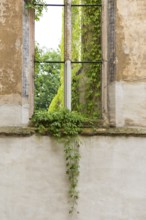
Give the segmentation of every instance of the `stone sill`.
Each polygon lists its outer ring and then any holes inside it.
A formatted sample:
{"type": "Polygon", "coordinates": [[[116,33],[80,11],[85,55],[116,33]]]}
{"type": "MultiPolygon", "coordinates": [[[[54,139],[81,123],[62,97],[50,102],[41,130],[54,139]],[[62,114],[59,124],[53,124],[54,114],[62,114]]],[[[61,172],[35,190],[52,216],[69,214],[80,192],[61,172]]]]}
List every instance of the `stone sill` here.
{"type": "Polygon", "coordinates": [[[88,130],[88,128],[84,128],[81,134],[81,135],[86,136],[96,136],[94,135],[101,136],[129,136],[142,137],[142,136],[146,137],[146,128],[99,128],[93,129],[89,128],[88,130]]]}
{"type": "MultiPolygon", "coordinates": [[[[125,137],[129,136],[142,137],[146,137],[146,128],[84,128],[82,132],[81,131],[81,136],[127,136],[125,137]]],[[[36,129],[31,127],[0,127],[0,136],[30,136],[36,134],[36,129]]]]}
{"type": "Polygon", "coordinates": [[[30,136],[34,134],[35,134],[35,130],[34,128],[26,127],[13,127],[9,126],[7,127],[0,127],[0,136],[4,136],[2,135],[7,136],[30,136]]]}

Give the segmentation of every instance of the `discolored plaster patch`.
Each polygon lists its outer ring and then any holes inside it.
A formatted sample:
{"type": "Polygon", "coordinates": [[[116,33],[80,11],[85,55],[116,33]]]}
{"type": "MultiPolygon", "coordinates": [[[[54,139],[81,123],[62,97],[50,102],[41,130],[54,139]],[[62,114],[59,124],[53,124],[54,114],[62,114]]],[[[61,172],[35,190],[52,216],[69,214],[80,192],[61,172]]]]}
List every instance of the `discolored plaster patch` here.
{"type": "Polygon", "coordinates": [[[13,70],[10,66],[7,66],[7,68],[3,67],[4,68],[0,68],[0,95],[6,95],[15,93],[20,94],[21,94],[21,83],[20,79],[21,74],[20,70],[17,69],[17,65],[13,70]],[[15,71],[15,69],[17,71],[17,75],[15,71]]]}
{"type": "Polygon", "coordinates": [[[146,1],[144,0],[134,0],[136,1],[127,0],[125,1],[117,0],[117,5],[116,28],[116,60],[117,80],[131,81],[140,80],[146,81],[146,33],[145,29],[146,23],[146,1]]]}
{"type": "Polygon", "coordinates": [[[16,104],[21,105],[22,103],[22,98],[20,94],[11,94],[9,95],[0,95],[0,104],[2,105],[9,104],[18,105],[16,104]]]}
{"type": "Polygon", "coordinates": [[[128,52],[126,53],[123,48],[123,46],[125,41],[124,26],[123,28],[122,18],[118,10],[117,9],[116,22],[116,35],[117,33],[116,42],[116,69],[117,73],[116,76],[116,80],[120,80],[123,79],[123,75],[124,71],[129,64],[130,62],[130,56],[128,52]]]}

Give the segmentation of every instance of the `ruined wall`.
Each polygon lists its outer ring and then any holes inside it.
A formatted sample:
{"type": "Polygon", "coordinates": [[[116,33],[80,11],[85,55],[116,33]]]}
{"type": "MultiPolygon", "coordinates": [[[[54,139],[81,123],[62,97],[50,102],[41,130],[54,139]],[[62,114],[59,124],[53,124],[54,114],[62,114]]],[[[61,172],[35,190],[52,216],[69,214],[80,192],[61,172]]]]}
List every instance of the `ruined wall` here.
{"type": "Polygon", "coordinates": [[[30,20],[30,16],[24,8],[24,2],[19,0],[1,0],[0,5],[0,125],[12,125],[25,124],[28,122],[29,114],[29,96],[30,96],[29,92],[30,74],[31,70],[29,62],[30,60],[30,54],[32,53],[29,49],[29,42],[27,42],[27,45],[24,44],[24,37],[25,41],[30,41],[30,33],[28,32],[26,38],[24,35],[25,31],[23,31],[23,26],[28,26],[28,22],[26,23],[24,19],[30,20]],[[28,62],[26,62],[26,56],[24,59],[24,54],[27,55],[28,62]],[[28,53],[25,53],[25,46],[26,46],[28,53]],[[24,71],[24,64],[27,69],[27,71],[24,71]],[[26,91],[24,94],[24,90],[26,91]]]}
{"type": "Polygon", "coordinates": [[[125,81],[137,81],[141,80],[145,81],[146,79],[146,34],[145,30],[146,18],[145,10],[146,12],[146,1],[142,0],[134,1],[128,0],[126,1],[117,1],[117,7],[116,30],[116,49],[117,57],[116,55],[117,69],[117,76],[116,76],[118,81],[122,80],[125,81]]]}
{"type": "MultiPolygon", "coordinates": [[[[103,18],[102,22],[103,28],[103,61],[102,84],[102,109],[105,119],[109,118],[110,125],[122,127],[131,126],[146,126],[146,120],[146,64],[145,60],[146,54],[146,33],[145,29],[146,21],[146,16],[145,12],[146,6],[145,0],[123,0],[125,1],[117,0],[114,1],[110,0],[103,0],[103,18]]],[[[33,76],[34,50],[34,23],[33,12],[26,10],[24,6],[24,1],[17,0],[11,1],[1,0],[0,5],[0,125],[18,125],[27,124],[33,111],[33,76]]]]}
{"type": "MultiPolygon", "coordinates": [[[[146,21],[146,4],[145,0],[134,0],[136,1],[128,0],[123,1],[119,0],[114,2],[114,28],[115,34],[114,32],[115,40],[114,49],[115,57],[112,64],[110,62],[110,65],[115,67],[110,75],[110,84],[109,88],[110,96],[109,94],[110,106],[110,115],[111,123],[117,126],[146,126],[146,61],[146,33],[145,29],[146,21]]],[[[109,55],[110,53],[113,51],[109,51],[109,55]]]]}
{"type": "Polygon", "coordinates": [[[9,2],[4,0],[2,0],[0,4],[0,51],[1,49],[0,58],[0,64],[1,62],[0,71],[0,78],[1,76],[0,85],[0,95],[7,95],[14,94],[21,95],[21,84],[22,56],[22,6],[22,2],[18,1],[19,2],[10,0],[9,2]]]}
{"type": "Polygon", "coordinates": [[[57,144],[55,140],[48,137],[39,137],[34,135],[29,137],[11,136],[0,136],[0,213],[1,220],[33,220],[31,219],[40,220],[92,220],[98,219],[107,220],[142,220],[146,219],[146,165],[146,137],[135,137],[115,136],[117,137],[106,136],[82,137],[80,151],[81,157],[80,166],[79,190],[80,194],[78,204],[78,208],[79,214],[71,215],[68,214],[69,206],[67,194],[68,188],[68,181],[65,172],[65,163],[63,149],[62,145],[57,144]]]}

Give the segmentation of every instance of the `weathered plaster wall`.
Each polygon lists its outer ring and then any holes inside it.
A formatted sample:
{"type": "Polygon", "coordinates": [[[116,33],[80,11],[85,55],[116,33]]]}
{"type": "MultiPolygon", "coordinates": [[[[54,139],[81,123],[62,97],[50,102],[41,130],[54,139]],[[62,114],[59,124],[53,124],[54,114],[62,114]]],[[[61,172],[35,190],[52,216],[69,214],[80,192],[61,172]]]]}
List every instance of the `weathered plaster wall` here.
{"type": "Polygon", "coordinates": [[[146,33],[145,29],[146,21],[146,1],[144,0],[135,0],[137,1],[127,0],[123,1],[117,0],[117,7],[116,30],[116,52],[117,74],[117,80],[127,80],[131,81],[138,80],[146,80],[146,33]]]}
{"type": "Polygon", "coordinates": [[[0,71],[0,96],[4,95],[17,94],[21,95],[21,83],[22,55],[22,5],[22,1],[16,1],[11,0],[7,1],[5,0],[1,0],[0,7],[0,64],[1,62],[0,71]]]}
{"type": "Polygon", "coordinates": [[[115,58],[114,62],[115,66],[115,76],[114,80],[110,83],[109,88],[110,114],[111,124],[118,126],[146,126],[146,33],[145,29],[146,23],[146,0],[126,0],[122,1],[120,0],[116,0],[115,3],[115,58]]]}
{"type": "Polygon", "coordinates": [[[50,219],[55,220],[87,220],[91,219],[114,220],[142,220],[146,219],[146,155],[146,137],[119,137],[105,136],[81,137],[82,144],[80,148],[81,157],[80,166],[80,174],[79,185],[80,197],[78,207],[80,214],[73,216],[68,216],[68,199],[67,197],[68,183],[65,173],[65,164],[63,152],[63,146],[59,145],[52,139],[48,137],[39,137],[34,135],[29,137],[11,137],[1,136],[0,141],[0,216],[2,220],[21,220],[46,220],[50,219]]]}
{"type": "MultiPolygon", "coordinates": [[[[0,5],[0,125],[10,125],[25,124],[28,122],[29,114],[29,103],[28,99],[29,95],[30,67],[30,63],[26,62],[24,58],[25,51],[24,38],[26,42],[30,37],[29,31],[27,34],[27,38],[24,34],[23,30],[23,26],[28,26],[28,21],[27,24],[23,21],[26,16],[29,21],[29,14],[25,12],[24,6],[24,2],[19,0],[1,0],[0,5]],[[24,64],[27,71],[23,71],[24,64]],[[23,93],[25,89],[26,93],[23,93]]],[[[27,47],[28,52],[25,56],[30,62],[30,55],[31,51],[29,51],[29,41],[27,47]]]]}

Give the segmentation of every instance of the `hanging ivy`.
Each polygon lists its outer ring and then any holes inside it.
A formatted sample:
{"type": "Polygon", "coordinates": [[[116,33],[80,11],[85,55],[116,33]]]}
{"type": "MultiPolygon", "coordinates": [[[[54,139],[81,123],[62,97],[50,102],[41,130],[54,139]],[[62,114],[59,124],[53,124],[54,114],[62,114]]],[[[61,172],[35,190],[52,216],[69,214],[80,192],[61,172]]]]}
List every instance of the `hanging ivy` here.
{"type": "MultiPolygon", "coordinates": [[[[79,168],[80,155],[79,150],[80,142],[78,137],[86,120],[82,115],[90,115],[91,118],[100,117],[101,112],[100,105],[101,104],[100,100],[101,94],[100,90],[101,84],[101,64],[74,64],[72,67],[72,109],[76,111],[71,112],[65,109],[61,110],[64,106],[63,89],[64,91],[64,66],[61,67],[61,84],[56,95],[52,101],[48,111],[37,111],[32,118],[32,124],[40,134],[51,135],[62,141],[63,141],[66,164],[66,174],[68,175],[69,183],[69,194],[71,206],[69,213],[73,213],[76,208],[77,202],[79,195],[77,187],[78,186],[79,168]]],[[[72,10],[72,61],[94,61],[101,60],[101,8],[93,7],[74,7],[72,10]]],[[[43,10],[44,6],[38,6],[35,4],[45,4],[44,0],[31,0],[26,2],[26,7],[35,9],[36,20],[39,20],[43,10]]],[[[100,4],[102,0],[72,0],[72,4],[100,4]]],[[[62,29],[61,54],[61,60],[64,60],[64,25],[62,29]]]]}
{"type": "Polygon", "coordinates": [[[79,154],[80,141],[78,136],[81,131],[82,131],[83,125],[83,124],[86,120],[83,116],[76,112],[71,112],[67,109],[64,109],[50,113],[46,111],[37,111],[33,116],[31,120],[31,126],[32,126],[36,127],[36,131],[41,134],[47,135],[51,135],[56,138],[63,143],[64,147],[64,152],[66,164],[66,173],[68,177],[69,183],[69,188],[70,208],[69,213],[73,213],[76,210],[77,206],[77,202],[79,197],[79,193],[77,188],[78,184],[79,170],[80,152],[79,154]]]}

